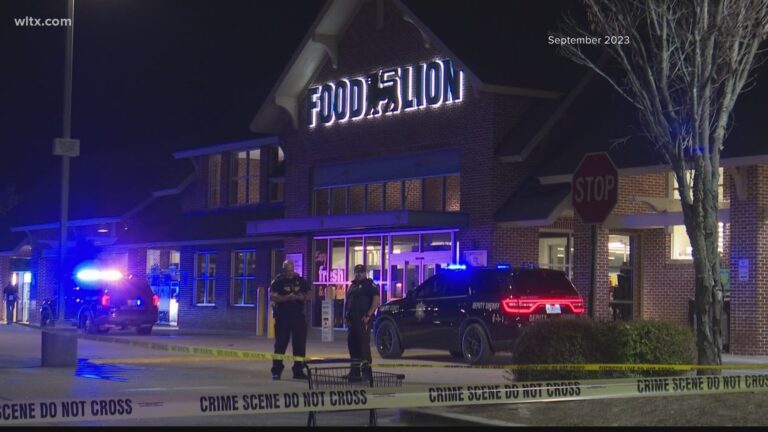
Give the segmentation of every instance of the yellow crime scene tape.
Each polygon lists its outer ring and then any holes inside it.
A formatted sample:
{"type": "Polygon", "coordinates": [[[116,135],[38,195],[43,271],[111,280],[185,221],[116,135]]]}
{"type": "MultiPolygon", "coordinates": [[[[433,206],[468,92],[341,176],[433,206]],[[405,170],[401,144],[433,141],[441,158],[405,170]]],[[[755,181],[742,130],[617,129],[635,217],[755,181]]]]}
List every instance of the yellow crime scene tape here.
{"type": "Polygon", "coordinates": [[[53,399],[14,401],[0,401],[0,426],[26,424],[184,417],[192,416],[247,415],[256,414],[336,411],[476,405],[632,397],[735,393],[768,391],[768,375],[732,375],[723,376],[670,377],[611,380],[581,380],[467,385],[422,385],[404,388],[371,388],[355,387],[327,390],[287,391],[235,391],[216,393],[180,394],[176,392],[165,394],[141,394],[122,397],[53,399]]]}
{"type": "MultiPolygon", "coordinates": [[[[768,364],[735,364],[709,365],[676,364],[528,364],[476,365],[433,363],[388,363],[374,362],[371,367],[382,368],[437,368],[460,369],[502,369],[511,371],[530,370],[589,371],[670,371],[721,370],[768,370],[768,364]]],[[[236,360],[261,360],[270,361],[274,359],[302,361],[317,360],[324,360],[319,357],[305,357],[254,351],[226,349],[222,348],[179,345],[100,335],[80,334],[79,337],[83,339],[131,346],[154,350],[195,355],[199,355],[236,360]]],[[[107,361],[102,361],[97,359],[93,362],[105,363],[104,362],[118,363],[120,359],[111,359],[107,361]]],[[[147,359],[144,363],[154,363],[158,361],[147,359]]],[[[194,361],[205,361],[202,357],[194,361]]],[[[122,359],[126,361],[136,362],[136,360],[122,359]]],[[[165,358],[170,362],[175,360],[165,358]]]]}

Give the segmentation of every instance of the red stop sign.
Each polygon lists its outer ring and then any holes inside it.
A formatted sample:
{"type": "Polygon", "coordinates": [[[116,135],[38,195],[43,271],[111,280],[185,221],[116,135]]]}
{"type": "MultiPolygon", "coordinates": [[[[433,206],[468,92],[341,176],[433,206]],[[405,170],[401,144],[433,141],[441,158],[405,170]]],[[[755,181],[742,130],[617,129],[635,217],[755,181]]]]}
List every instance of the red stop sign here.
{"type": "Polygon", "coordinates": [[[573,175],[571,186],[572,205],[576,213],[580,216],[584,223],[601,223],[605,220],[616,204],[618,196],[618,173],[616,168],[607,153],[592,153],[584,156],[573,175]]]}

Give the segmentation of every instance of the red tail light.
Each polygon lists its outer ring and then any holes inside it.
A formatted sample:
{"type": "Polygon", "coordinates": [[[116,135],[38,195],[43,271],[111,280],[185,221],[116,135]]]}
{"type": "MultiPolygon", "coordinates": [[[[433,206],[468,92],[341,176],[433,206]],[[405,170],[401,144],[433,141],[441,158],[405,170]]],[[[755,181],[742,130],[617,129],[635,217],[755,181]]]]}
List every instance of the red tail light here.
{"type": "Polygon", "coordinates": [[[159,302],[159,296],[156,294],[154,294],[152,298],[152,301],[154,306],[158,306],[159,302]]]}
{"type": "Polygon", "coordinates": [[[101,299],[101,304],[104,308],[105,307],[109,306],[110,302],[110,297],[108,294],[104,294],[101,299]]]}
{"type": "Polygon", "coordinates": [[[583,298],[578,300],[575,300],[570,303],[572,310],[574,314],[583,314],[585,311],[583,298]]]}
{"type": "Polygon", "coordinates": [[[580,298],[522,298],[513,296],[501,302],[503,311],[509,314],[531,314],[538,308],[550,304],[567,305],[574,314],[584,314],[584,301],[580,298]]]}

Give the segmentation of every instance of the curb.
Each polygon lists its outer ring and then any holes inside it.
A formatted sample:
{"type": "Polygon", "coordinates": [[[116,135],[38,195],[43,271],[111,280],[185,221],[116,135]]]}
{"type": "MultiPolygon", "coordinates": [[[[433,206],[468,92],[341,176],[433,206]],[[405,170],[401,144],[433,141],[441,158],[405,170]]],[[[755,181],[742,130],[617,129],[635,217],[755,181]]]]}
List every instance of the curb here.
{"type": "Polygon", "coordinates": [[[414,426],[437,426],[443,424],[453,426],[477,426],[512,427],[526,427],[526,425],[468,415],[452,413],[432,408],[401,408],[397,410],[397,421],[414,426]]]}

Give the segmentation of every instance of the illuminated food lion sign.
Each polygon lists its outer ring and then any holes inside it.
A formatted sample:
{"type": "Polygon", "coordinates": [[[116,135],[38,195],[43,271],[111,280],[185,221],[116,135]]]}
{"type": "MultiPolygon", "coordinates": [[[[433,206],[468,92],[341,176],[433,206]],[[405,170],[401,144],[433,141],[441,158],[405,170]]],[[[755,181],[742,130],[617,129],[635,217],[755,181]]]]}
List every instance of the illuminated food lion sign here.
{"type": "Polygon", "coordinates": [[[460,102],[463,98],[464,88],[463,71],[456,69],[451,59],[443,59],[415,65],[380,70],[362,76],[340,80],[309,88],[306,103],[307,125],[312,128],[319,124],[329,126],[336,122],[342,123],[348,121],[399,113],[429,107],[436,107],[446,103],[460,102]]]}

